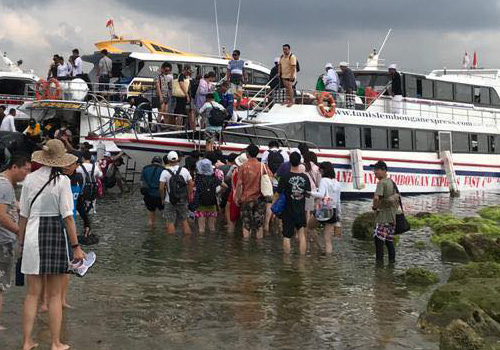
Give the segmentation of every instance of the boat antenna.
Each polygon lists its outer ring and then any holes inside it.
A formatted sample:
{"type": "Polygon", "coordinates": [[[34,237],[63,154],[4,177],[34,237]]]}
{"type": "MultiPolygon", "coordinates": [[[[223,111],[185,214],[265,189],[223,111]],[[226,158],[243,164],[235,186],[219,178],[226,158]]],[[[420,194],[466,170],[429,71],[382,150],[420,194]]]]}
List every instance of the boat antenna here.
{"type": "Polygon", "coordinates": [[[241,6],[241,0],[239,0],[238,6],[237,17],[236,24],[235,35],[234,42],[233,51],[236,50],[237,39],[239,23],[240,14],[241,6]]]}
{"type": "Polygon", "coordinates": [[[378,54],[380,57],[380,53],[381,54],[384,47],[392,31],[392,28],[390,28],[387,33],[383,42],[379,50],[378,49],[378,54]]]}
{"type": "Polygon", "coordinates": [[[221,55],[220,47],[220,42],[219,29],[218,22],[217,5],[217,0],[214,0],[215,21],[216,26],[217,44],[217,50],[219,58],[221,55]]]}

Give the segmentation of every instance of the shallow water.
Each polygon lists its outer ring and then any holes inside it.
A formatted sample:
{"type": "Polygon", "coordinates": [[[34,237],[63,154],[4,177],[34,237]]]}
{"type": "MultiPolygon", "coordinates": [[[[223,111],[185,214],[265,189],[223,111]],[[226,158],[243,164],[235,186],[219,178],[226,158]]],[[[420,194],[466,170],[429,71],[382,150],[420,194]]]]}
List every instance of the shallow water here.
{"type": "MultiPolygon", "coordinates": [[[[428,228],[403,235],[397,247],[397,262],[395,267],[375,268],[372,243],[351,239],[350,226],[356,214],[369,210],[371,205],[369,200],[345,201],[343,208],[343,238],[334,240],[334,256],[323,256],[314,244],[306,257],[300,258],[296,252],[289,258],[283,258],[280,237],[276,235],[267,237],[261,242],[243,240],[237,235],[228,235],[221,230],[215,234],[185,236],[164,234],[162,220],[158,218],[156,231],[148,229],[145,211],[138,193],[122,197],[113,195],[100,201],[94,220],[94,232],[100,235],[101,242],[91,249],[97,253],[98,262],[84,279],[72,278],[68,302],[76,308],[65,311],[63,337],[76,349],[274,349],[438,349],[437,339],[419,332],[416,321],[433,289],[409,290],[399,277],[407,267],[422,266],[434,271],[445,281],[452,265],[440,262],[439,250],[430,244],[428,228]],[[421,251],[414,246],[417,241],[427,242],[427,248],[421,251]]],[[[405,205],[409,212],[429,211],[452,212],[457,215],[470,216],[480,207],[500,203],[500,194],[471,193],[452,200],[448,195],[429,195],[406,198],[405,205]]],[[[6,295],[2,323],[10,329],[0,334],[0,349],[16,349],[20,346],[23,288],[13,287],[6,295]]],[[[37,321],[35,336],[41,344],[40,349],[50,349],[47,315],[42,314],[37,321]]]]}

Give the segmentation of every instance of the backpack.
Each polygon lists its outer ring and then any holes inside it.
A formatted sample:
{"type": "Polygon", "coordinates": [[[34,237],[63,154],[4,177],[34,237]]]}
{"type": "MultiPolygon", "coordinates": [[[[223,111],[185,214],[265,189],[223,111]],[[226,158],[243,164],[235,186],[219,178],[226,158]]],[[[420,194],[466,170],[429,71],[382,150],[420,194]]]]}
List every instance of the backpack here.
{"type": "Polygon", "coordinates": [[[180,173],[183,168],[179,166],[178,170],[174,173],[169,169],[165,169],[170,173],[171,177],[169,181],[169,199],[171,204],[174,205],[184,200],[187,200],[188,195],[187,188],[187,184],[184,178],[180,173]]]}
{"type": "Polygon", "coordinates": [[[95,167],[95,163],[93,163],[91,172],[89,173],[83,164],[81,166],[85,174],[83,187],[81,193],[83,200],[88,201],[93,201],[97,199],[98,191],[98,186],[94,173],[95,167]]]}
{"type": "Polygon", "coordinates": [[[216,178],[212,175],[208,176],[202,174],[199,179],[199,183],[197,187],[198,205],[205,206],[211,206],[217,204],[217,198],[216,194],[217,184],[216,178]]]}
{"type": "Polygon", "coordinates": [[[144,169],[142,178],[145,187],[141,187],[141,194],[150,196],[155,198],[160,197],[159,188],[159,181],[161,174],[164,169],[161,165],[148,165],[145,169],[151,167],[155,168],[151,172],[149,178],[144,177],[144,169]]]}
{"type": "Polygon", "coordinates": [[[282,154],[281,155],[282,150],[269,150],[269,152],[267,162],[269,169],[275,174],[279,168],[284,162],[284,158],[282,154]]]}
{"type": "Polygon", "coordinates": [[[218,108],[215,108],[212,103],[212,108],[209,113],[208,120],[210,126],[219,127],[223,126],[226,118],[226,113],[218,108]]]}

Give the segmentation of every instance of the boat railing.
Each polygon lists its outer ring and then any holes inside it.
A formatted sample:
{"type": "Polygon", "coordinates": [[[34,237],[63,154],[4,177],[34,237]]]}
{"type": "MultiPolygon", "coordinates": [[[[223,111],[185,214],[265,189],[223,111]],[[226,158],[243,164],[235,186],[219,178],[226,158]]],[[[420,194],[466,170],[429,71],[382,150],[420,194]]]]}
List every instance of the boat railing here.
{"type": "MultiPolygon", "coordinates": [[[[472,104],[462,104],[455,102],[435,101],[418,98],[404,97],[400,105],[399,114],[414,117],[430,118],[464,122],[480,121],[480,123],[497,124],[500,117],[500,109],[482,107],[478,107],[472,104]]],[[[393,97],[387,94],[388,85],[382,90],[371,96],[360,96],[357,94],[348,94],[341,92],[335,94],[336,107],[341,108],[383,113],[393,114],[398,110],[394,104],[393,97]],[[350,107],[347,103],[348,99],[354,100],[356,102],[350,107]]],[[[295,103],[302,105],[317,105],[316,97],[319,91],[313,90],[301,90],[297,89],[295,95],[295,103]]],[[[274,96],[286,95],[282,87],[274,96]]],[[[279,97],[274,99],[274,103],[278,103],[283,104],[283,99],[279,97]]]]}

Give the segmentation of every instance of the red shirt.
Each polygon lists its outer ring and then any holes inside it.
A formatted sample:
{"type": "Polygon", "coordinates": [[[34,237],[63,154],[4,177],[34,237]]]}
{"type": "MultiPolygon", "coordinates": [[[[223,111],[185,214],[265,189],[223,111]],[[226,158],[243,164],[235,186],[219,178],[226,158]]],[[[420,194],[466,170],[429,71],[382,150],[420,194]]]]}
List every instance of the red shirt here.
{"type": "Polygon", "coordinates": [[[239,167],[238,176],[238,181],[242,188],[240,202],[243,203],[254,201],[258,199],[262,196],[261,191],[261,168],[264,166],[268,174],[272,174],[271,173],[267,166],[261,163],[255,158],[250,158],[246,163],[239,167]]]}

